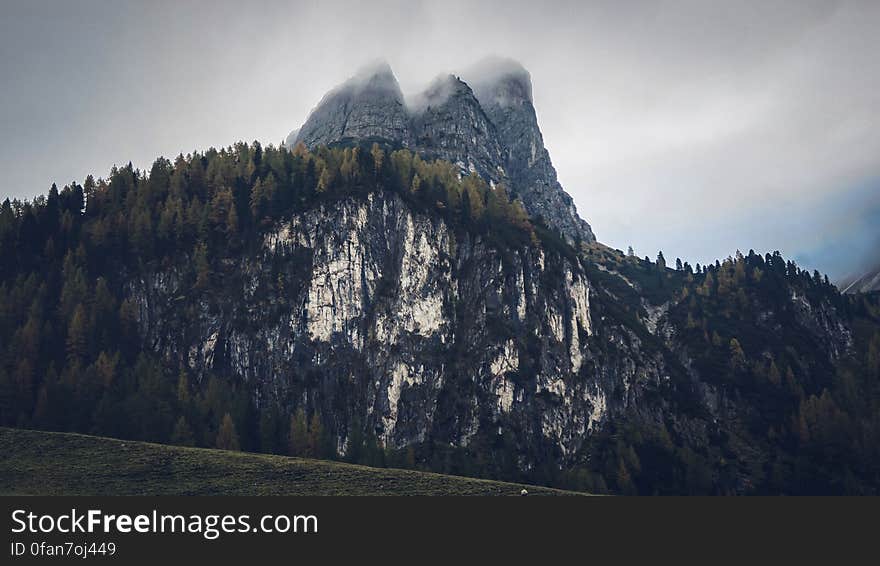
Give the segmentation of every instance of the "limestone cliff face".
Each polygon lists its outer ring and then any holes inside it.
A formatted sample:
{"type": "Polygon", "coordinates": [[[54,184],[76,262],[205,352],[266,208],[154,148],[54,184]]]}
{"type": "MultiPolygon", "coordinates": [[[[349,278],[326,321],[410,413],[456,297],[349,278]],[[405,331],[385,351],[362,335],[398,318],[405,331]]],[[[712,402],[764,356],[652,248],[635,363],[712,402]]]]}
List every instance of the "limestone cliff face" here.
{"type": "MultiPolygon", "coordinates": [[[[755,407],[716,380],[711,369],[700,369],[683,334],[687,329],[679,299],[653,305],[636,282],[591,256],[544,243],[502,248],[460,227],[452,227],[435,212],[418,212],[394,193],[377,189],[298,212],[264,230],[251,248],[223,259],[209,288],[193,292],[188,258],[127,278],[126,295],[135,302],[142,347],[158,354],[172,366],[183,365],[199,379],[212,375],[244,381],[254,388],[260,410],[276,403],[284,414],[300,406],[320,414],[341,455],[355,432],[373,434],[391,449],[419,445],[471,448],[483,455],[502,445],[522,473],[547,465],[563,470],[581,466],[603,453],[592,440],[627,422],[663,426],[693,450],[706,450],[755,407]]],[[[787,300],[757,307],[754,328],[775,333],[795,328],[811,351],[801,349],[802,370],[818,375],[852,348],[852,334],[831,303],[793,292],[787,300]]]]}
{"type": "Polygon", "coordinates": [[[396,79],[387,63],[370,67],[327,94],[312,112],[301,129],[292,133],[284,143],[291,147],[300,141],[308,146],[379,142],[395,147],[405,147],[431,158],[441,158],[458,164],[463,175],[473,170],[491,182],[506,184],[521,200],[531,216],[540,218],[570,241],[594,242],[595,238],[589,225],[579,217],[573,201],[560,185],[542,138],[531,96],[531,81],[527,71],[515,63],[508,62],[491,70],[472,70],[467,83],[457,76],[445,75],[433,81],[426,90],[405,103],[396,79]]]}
{"type": "Polygon", "coordinates": [[[379,192],[317,208],[281,223],[265,234],[260,249],[228,264],[223,294],[205,293],[185,309],[175,298],[185,294],[176,269],[153,272],[130,284],[129,291],[139,306],[139,318],[144,342],[170,360],[185,362],[197,376],[209,371],[231,374],[261,385],[261,402],[306,403],[331,420],[339,432],[338,447],[342,451],[353,422],[363,423],[389,446],[398,447],[431,439],[466,447],[478,430],[510,433],[524,446],[524,466],[533,465],[540,446],[563,457],[574,454],[612,406],[624,406],[638,394],[618,389],[621,374],[634,384],[640,371],[636,360],[602,362],[596,359],[590,285],[579,263],[531,246],[502,253],[477,237],[453,231],[440,218],[414,212],[395,195],[379,192]]]}

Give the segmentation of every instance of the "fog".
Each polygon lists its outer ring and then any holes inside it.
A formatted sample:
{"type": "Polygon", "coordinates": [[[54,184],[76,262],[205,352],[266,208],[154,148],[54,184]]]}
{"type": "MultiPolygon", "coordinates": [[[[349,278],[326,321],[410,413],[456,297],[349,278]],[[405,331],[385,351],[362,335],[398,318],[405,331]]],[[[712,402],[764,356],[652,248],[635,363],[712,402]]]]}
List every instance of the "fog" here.
{"type": "Polygon", "coordinates": [[[302,123],[323,96],[371,60],[387,59],[408,98],[425,88],[437,74],[454,73],[479,84],[467,67],[490,55],[520,60],[531,76],[538,118],[559,178],[601,241],[622,249],[631,244],[639,255],[663,255],[704,263],[740,249],[777,250],[837,277],[855,269],[876,250],[877,220],[880,216],[880,33],[880,3],[868,1],[711,2],[697,1],[605,2],[420,2],[416,1],[334,2],[147,2],[30,0],[4,3],[0,27],[2,58],[0,165],[6,176],[1,196],[28,198],[91,173],[105,175],[114,163],[148,167],[155,157],[256,139],[277,144],[302,123]]]}
{"type": "Polygon", "coordinates": [[[447,99],[455,93],[456,86],[460,85],[455,75],[449,74],[443,74],[434,78],[424,89],[411,94],[406,97],[407,110],[412,114],[417,114],[423,111],[429,106],[437,107],[445,103],[447,99]]]}
{"type": "MultiPolygon", "coordinates": [[[[498,56],[489,56],[461,70],[461,77],[474,90],[475,94],[482,105],[496,104],[500,106],[506,106],[509,102],[501,97],[501,93],[491,87],[501,78],[510,76],[521,78],[525,84],[531,85],[531,77],[527,69],[523,67],[521,63],[512,59],[498,56]]],[[[529,100],[533,101],[531,87],[526,94],[529,100]]]]}

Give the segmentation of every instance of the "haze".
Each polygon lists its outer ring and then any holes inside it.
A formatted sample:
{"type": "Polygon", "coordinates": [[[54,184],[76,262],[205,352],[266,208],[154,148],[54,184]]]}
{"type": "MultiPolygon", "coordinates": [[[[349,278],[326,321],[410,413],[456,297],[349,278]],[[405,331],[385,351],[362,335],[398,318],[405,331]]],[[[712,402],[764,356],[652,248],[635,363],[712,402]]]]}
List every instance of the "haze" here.
{"type": "Polygon", "coordinates": [[[159,155],[169,156],[245,140],[277,144],[304,120],[323,95],[370,60],[387,59],[408,96],[423,88],[439,73],[460,71],[488,55],[512,56],[530,70],[539,122],[561,182],[603,243],[653,257],[662,248],[666,257],[704,263],[740,250],[781,251],[804,265],[840,277],[875,259],[880,215],[880,3],[816,1],[767,2],[369,2],[155,2],[4,0],[0,28],[2,81],[0,161],[5,179],[0,197],[29,198],[92,173],[105,176],[112,165],[130,162],[145,169],[159,155]]]}

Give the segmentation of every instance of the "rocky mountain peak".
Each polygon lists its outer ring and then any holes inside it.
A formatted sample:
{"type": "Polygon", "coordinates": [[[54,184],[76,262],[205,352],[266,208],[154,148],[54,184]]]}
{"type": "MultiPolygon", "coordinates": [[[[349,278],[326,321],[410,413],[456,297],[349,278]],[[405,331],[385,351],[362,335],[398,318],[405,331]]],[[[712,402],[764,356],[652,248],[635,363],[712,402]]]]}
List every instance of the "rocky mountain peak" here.
{"type": "Polygon", "coordinates": [[[410,107],[411,115],[411,127],[415,145],[424,154],[432,158],[444,159],[458,164],[465,171],[473,171],[490,180],[497,181],[504,179],[502,150],[492,123],[486,115],[469,85],[454,75],[442,75],[433,81],[425,91],[416,97],[410,107]]]}
{"type": "Polygon", "coordinates": [[[318,145],[331,145],[348,141],[376,140],[406,143],[409,137],[407,112],[398,82],[387,62],[377,62],[363,68],[355,75],[328,93],[311,113],[297,135],[295,143],[302,142],[311,147],[318,145]]]}
{"type": "Polygon", "coordinates": [[[405,102],[396,78],[386,62],[372,64],[326,95],[295,136],[291,133],[284,145],[291,147],[300,141],[310,146],[379,141],[397,147],[407,147],[428,157],[442,159],[458,164],[464,174],[475,172],[492,182],[503,183],[521,200],[528,212],[559,232],[569,241],[596,241],[591,229],[578,215],[572,199],[561,187],[543,141],[533,103],[530,73],[514,60],[494,58],[485,60],[465,72],[465,79],[449,74],[439,76],[423,91],[405,102]]]}
{"type": "Polygon", "coordinates": [[[591,228],[578,214],[572,198],[563,189],[557,179],[557,174],[544,143],[533,102],[531,77],[527,70],[515,60],[499,58],[487,58],[463,73],[472,86],[486,114],[495,127],[500,144],[505,148],[505,168],[514,191],[522,200],[531,215],[541,217],[546,222],[560,231],[570,240],[596,241],[591,228]]]}

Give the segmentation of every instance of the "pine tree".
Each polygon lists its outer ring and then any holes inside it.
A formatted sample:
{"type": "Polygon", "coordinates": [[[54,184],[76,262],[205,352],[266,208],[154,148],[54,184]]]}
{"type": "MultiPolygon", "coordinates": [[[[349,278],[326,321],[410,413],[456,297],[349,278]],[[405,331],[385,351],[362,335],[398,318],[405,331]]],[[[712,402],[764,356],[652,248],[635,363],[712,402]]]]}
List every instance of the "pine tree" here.
{"type": "Polygon", "coordinates": [[[778,386],[781,382],[781,374],[774,360],[771,359],[770,365],[767,376],[770,382],[774,385],[778,386]]]}
{"type": "Polygon", "coordinates": [[[210,264],[207,255],[207,247],[203,242],[197,245],[194,258],[196,271],[196,278],[195,287],[198,289],[203,289],[207,287],[210,281],[210,264]]]}
{"type": "Polygon", "coordinates": [[[267,203],[267,198],[266,193],[263,188],[263,184],[261,179],[257,179],[251,191],[250,201],[249,203],[252,216],[255,222],[259,224],[263,218],[267,203]]]}
{"type": "Polygon", "coordinates": [[[238,214],[234,205],[229,208],[226,220],[226,233],[231,242],[232,238],[236,238],[239,232],[239,225],[238,214]]]}
{"type": "MultiPolygon", "coordinates": [[[[195,446],[195,441],[193,432],[184,416],[180,416],[175,425],[170,441],[173,445],[188,446],[195,446]]],[[[238,449],[236,448],[227,448],[219,446],[220,439],[218,435],[218,447],[225,449],[238,449]]]]}
{"type": "Polygon", "coordinates": [[[88,322],[83,305],[79,304],[75,309],[68,327],[67,341],[66,342],[68,359],[73,363],[82,362],[87,352],[88,344],[88,330],[87,326],[88,322]]]}
{"type": "Polygon", "coordinates": [[[217,436],[216,443],[216,447],[223,450],[240,451],[240,444],[238,434],[234,423],[229,413],[225,413],[222,420],[217,436]]]}
{"type": "Polygon", "coordinates": [[[636,493],[636,489],[629,471],[622,457],[618,462],[616,478],[617,487],[621,495],[633,495],[636,493]]]}
{"type": "Polygon", "coordinates": [[[413,177],[410,188],[410,192],[415,195],[420,194],[420,190],[422,182],[418,174],[413,177]]]}
{"type": "Polygon", "coordinates": [[[666,269],[666,262],[662,252],[661,250],[658,254],[656,262],[657,268],[662,271],[666,269]]]}
{"type": "Polygon", "coordinates": [[[739,259],[735,262],[734,275],[734,279],[735,283],[740,284],[744,282],[746,278],[746,266],[744,260],[739,259]]]}
{"type": "Polygon", "coordinates": [[[178,376],[177,391],[177,401],[183,405],[185,405],[190,401],[189,384],[189,379],[185,370],[181,369],[178,376]]]}
{"type": "Polygon", "coordinates": [[[279,211],[278,206],[281,199],[279,195],[280,191],[279,184],[274,173],[270,172],[263,180],[264,206],[262,213],[264,218],[267,217],[270,219],[275,218],[279,211]]]}
{"type": "Polygon", "coordinates": [[[365,437],[359,419],[355,418],[349,425],[347,444],[345,456],[346,460],[352,463],[363,463],[365,459],[365,437]]]}
{"type": "Polygon", "coordinates": [[[731,338],[729,344],[730,358],[730,362],[732,369],[736,370],[741,368],[745,362],[746,358],[740,343],[736,338],[731,338]]]}
{"type": "Polygon", "coordinates": [[[259,432],[260,434],[260,451],[266,453],[277,453],[278,419],[278,411],[276,405],[272,404],[271,406],[263,409],[260,416],[259,432]]]}
{"type": "Polygon", "coordinates": [[[113,356],[108,355],[105,351],[102,350],[99,355],[94,365],[98,378],[105,388],[110,387],[114,382],[116,374],[116,369],[120,361],[120,357],[118,353],[113,356]]]}
{"type": "Polygon", "coordinates": [[[382,169],[384,158],[384,152],[377,143],[373,143],[370,152],[373,159],[374,164],[375,168],[375,174],[378,176],[382,169]]]}
{"type": "Polygon", "coordinates": [[[316,410],[313,414],[309,424],[307,443],[307,452],[309,457],[314,458],[323,458],[322,449],[323,435],[324,435],[322,422],[316,410]]]}
{"type": "Polygon", "coordinates": [[[305,411],[300,407],[291,417],[290,423],[288,449],[288,454],[292,456],[305,456],[307,451],[308,443],[308,432],[305,411]]]}
{"type": "Polygon", "coordinates": [[[324,167],[319,176],[318,181],[317,187],[316,189],[318,193],[323,193],[327,191],[331,185],[333,178],[332,174],[329,167],[324,167]]]}

